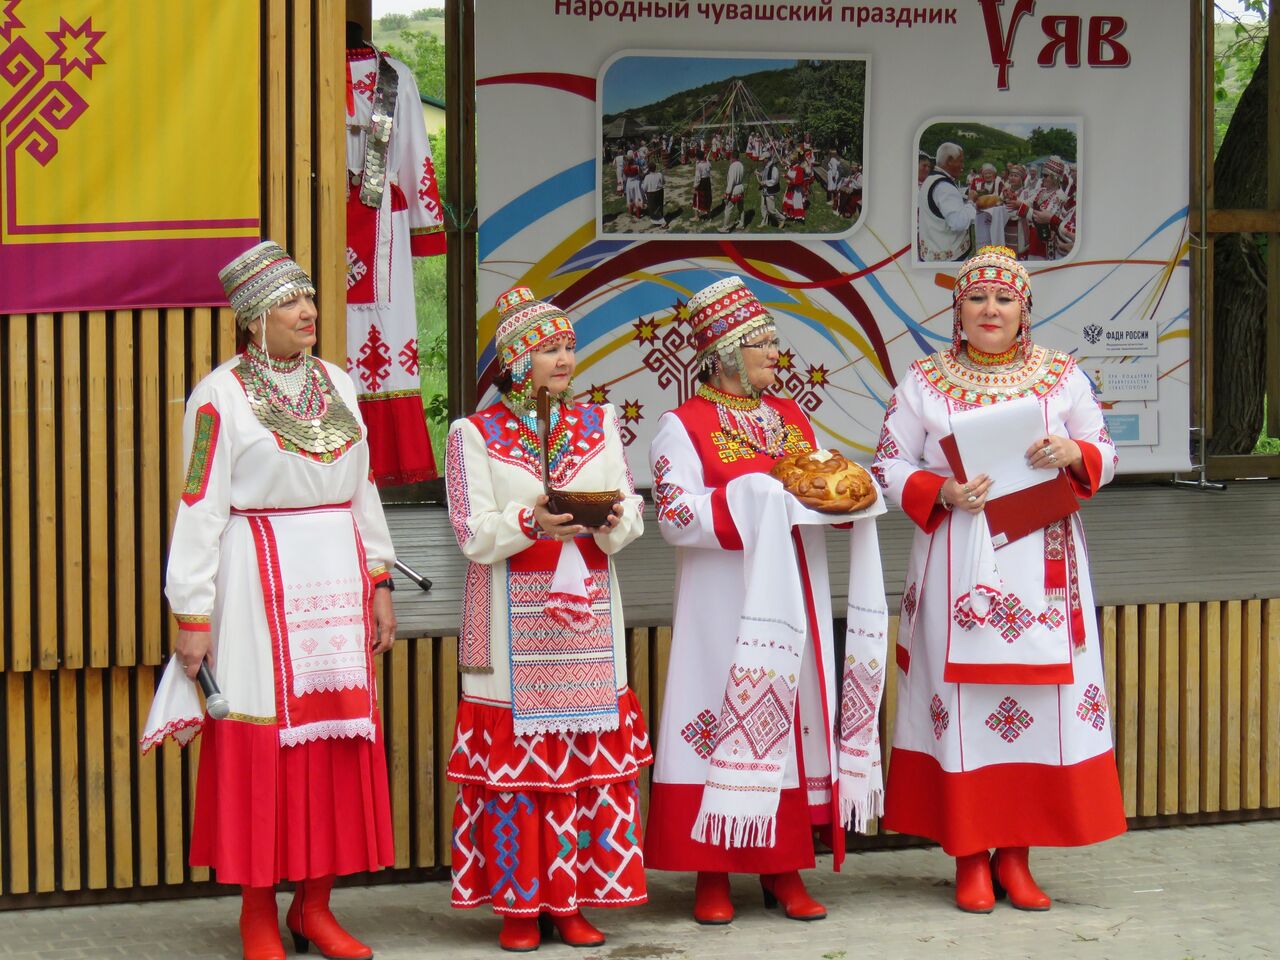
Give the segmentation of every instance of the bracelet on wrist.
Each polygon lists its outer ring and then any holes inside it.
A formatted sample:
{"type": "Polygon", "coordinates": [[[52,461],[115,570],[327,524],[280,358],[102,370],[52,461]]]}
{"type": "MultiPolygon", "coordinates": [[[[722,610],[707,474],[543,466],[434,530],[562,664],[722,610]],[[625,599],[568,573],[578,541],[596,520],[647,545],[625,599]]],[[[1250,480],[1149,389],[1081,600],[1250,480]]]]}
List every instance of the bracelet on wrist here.
{"type": "Polygon", "coordinates": [[[374,589],[385,589],[389,591],[395,591],[395,585],[391,578],[389,577],[374,584],[374,589]]]}

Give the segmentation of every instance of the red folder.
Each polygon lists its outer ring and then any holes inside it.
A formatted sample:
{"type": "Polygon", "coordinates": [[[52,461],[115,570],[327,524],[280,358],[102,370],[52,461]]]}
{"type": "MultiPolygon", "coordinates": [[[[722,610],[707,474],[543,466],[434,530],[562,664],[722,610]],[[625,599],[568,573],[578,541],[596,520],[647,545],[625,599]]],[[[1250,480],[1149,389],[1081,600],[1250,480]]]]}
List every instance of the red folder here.
{"type": "MultiPolygon", "coordinates": [[[[1021,538],[1077,511],[1079,504],[1065,471],[1059,468],[1047,481],[985,502],[984,509],[994,546],[998,548],[1021,538]]],[[[953,434],[940,439],[939,444],[956,479],[962,483],[967,482],[967,476],[953,434]]]]}

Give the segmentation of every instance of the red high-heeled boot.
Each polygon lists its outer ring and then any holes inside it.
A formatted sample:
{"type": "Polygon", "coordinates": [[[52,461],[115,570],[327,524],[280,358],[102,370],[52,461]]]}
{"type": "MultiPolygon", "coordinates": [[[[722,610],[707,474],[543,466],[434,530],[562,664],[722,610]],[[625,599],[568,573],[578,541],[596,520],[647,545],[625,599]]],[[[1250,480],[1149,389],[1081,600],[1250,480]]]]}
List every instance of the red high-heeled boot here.
{"type": "Polygon", "coordinates": [[[285,960],[285,953],[279,930],[274,887],[246,887],[242,888],[242,904],[239,924],[244,960],[285,960]]]}
{"type": "Polygon", "coordinates": [[[994,908],[995,898],[992,885],[992,874],[989,856],[986,850],[969,855],[956,857],[955,901],[958,908],[964,912],[990,914],[994,908]]]}
{"type": "Polygon", "coordinates": [[[564,916],[542,913],[538,917],[541,937],[550,937],[553,930],[558,934],[560,939],[565,945],[573,947],[587,947],[603,945],[606,941],[605,935],[595,927],[579,912],[564,916]]]}
{"type": "Polygon", "coordinates": [[[521,917],[508,915],[503,917],[503,925],[499,935],[499,945],[505,952],[530,952],[538,950],[541,940],[538,917],[521,917]]]}
{"type": "Polygon", "coordinates": [[[790,919],[802,921],[811,921],[825,918],[827,914],[825,907],[810,896],[797,870],[784,873],[767,875],[761,875],[760,880],[766,908],[773,908],[780,903],[786,916],[790,919]]]}
{"type": "Polygon", "coordinates": [[[371,960],[373,953],[371,948],[352,937],[339,925],[330,910],[329,902],[334,876],[299,881],[290,909],[286,917],[286,923],[293,936],[295,948],[299,953],[307,953],[312,942],[327,960],[371,960]]]}
{"type": "Polygon", "coordinates": [[[695,901],[693,915],[696,922],[705,925],[722,925],[730,923],[734,917],[734,910],[730,897],[730,888],[728,874],[724,872],[698,872],[695,887],[695,901]]]}
{"type": "Polygon", "coordinates": [[[1025,847],[998,848],[991,856],[991,872],[997,885],[996,894],[1000,899],[1007,893],[1010,904],[1019,910],[1044,911],[1050,909],[1052,902],[1035,881],[1029,870],[1029,848],[1025,847]]]}

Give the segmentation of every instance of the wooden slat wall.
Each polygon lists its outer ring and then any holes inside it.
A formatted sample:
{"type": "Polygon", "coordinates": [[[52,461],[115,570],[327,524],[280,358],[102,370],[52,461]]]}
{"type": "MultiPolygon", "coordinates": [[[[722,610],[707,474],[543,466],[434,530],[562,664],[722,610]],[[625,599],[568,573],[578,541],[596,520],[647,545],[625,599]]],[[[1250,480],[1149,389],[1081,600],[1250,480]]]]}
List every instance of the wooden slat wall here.
{"type": "MultiPolygon", "coordinates": [[[[184,752],[170,742],[145,757],[137,751],[136,736],[150,705],[160,668],[153,664],[7,672],[0,684],[0,714],[7,722],[0,782],[0,902],[30,904],[33,895],[115,889],[146,899],[160,887],[208,882],[208,872],[185,865],[199,740],[184,752]]],[[[1193,822],[1280,810],[1280,598],[1263,600],[1113,607],[1098,610],[1126,812],[1138,822],[1193,822]]],[[[454,788],[444,778],[457,710],[456,637],[401,640],[380,665],[379,682],[391,782],[397,868],[431,868],[449,864],[454,788]]],[[[656,733],[670,649],[670,628],[631,630],[628,657],[631,681],[656,733]]],[[[896,670],[890,669],[882,717],[882,741],[889,758],[896,698],[896,670]]],[[[887,843],[874,822],[869,836],[852,841],[865,849],[887,843]]],[[[647,808],[647,772],[641,792],[647,808]]]]}
{"type": "MultiPolygon", "coordinates": [[[[184,400],[198,380],[235,351],[235,325],[230,310],[203,308],[0,316],[0,658],[0,908],[14,895],[56,894],[113,889],[147,889],[208,879],[207,872],[185,866],[197,750],[183,753],[170,745],[142,758],[135,742],[175,631],[162,597],[163,569],[173,511],[184,475],[181,433],[184,400]]],[[[321,309],[319,353],[341,363],[345,353],[344,7],[333,0],[261,0],[261,50],[251,58],[262,64],[262,234],[282,243],[316,279],[321,309]]],[[[407,691],[435,681],[429,645],[421,672],[409,646],[396,654],[388,703],[409,706],[407,691]]],[[[398,807],[435,810],[430,775],[412,791],[397,794],[398,807]]],[[[435,747],[421,734],[398,743],[397,776],[416,768],[418,746],[435,747]]],[[[421,863],[435,863],[434,819],[430,824],[421,863]]]]}

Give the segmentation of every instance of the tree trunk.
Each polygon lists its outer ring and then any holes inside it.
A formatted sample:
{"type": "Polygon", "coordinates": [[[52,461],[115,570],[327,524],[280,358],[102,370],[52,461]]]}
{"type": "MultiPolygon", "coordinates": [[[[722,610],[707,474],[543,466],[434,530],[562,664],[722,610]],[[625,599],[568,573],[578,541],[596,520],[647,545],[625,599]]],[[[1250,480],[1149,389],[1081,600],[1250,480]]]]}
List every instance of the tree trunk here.
{"type": "MultiPolygon", "coordinates": [[[[1253,234],[1233,234],[1217,237],[1213,260],[1213,372],[1211,453],[1224,455],[1252,453],[1262,428],[1265,390],[1266,324],[1266,265],[1253,234]]],[[[1266,207],[1267,135],[1267,86],[1268,52],[1265,44],[1257,69],[1240,97],[1214,165],[1214,206],[1221,209],[1258,209],[1266,207]]]]}

